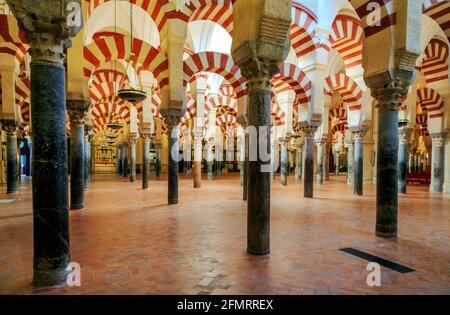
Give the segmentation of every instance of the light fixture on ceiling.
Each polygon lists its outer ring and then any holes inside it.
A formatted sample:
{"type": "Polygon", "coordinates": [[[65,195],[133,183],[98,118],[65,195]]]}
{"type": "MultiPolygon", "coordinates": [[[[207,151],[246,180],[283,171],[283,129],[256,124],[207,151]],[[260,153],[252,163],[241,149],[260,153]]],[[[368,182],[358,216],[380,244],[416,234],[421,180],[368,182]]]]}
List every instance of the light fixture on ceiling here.
{"type": "MultiPolygon", "coordinates": [[[[139,86],[137,89],[132,86],[130,81],[128,85],[118,91],[118,96],[122,99],[134,105],[135,105],[143,101],[147,98],[147,93],[142,88],[142,86],[139,86]]],[[[128,74],[134,60],[135,54],[133,48],[133,41],[134,37],[133,32],[133,5],[130,0],[130,31],[131,35],[130,48],[130,55],[127,66],[126,73],[128,74]]],[[[140,81],[138,80],[136,71],[133,71],[135,77],[135,81],[140,85],[140,81]]]]}

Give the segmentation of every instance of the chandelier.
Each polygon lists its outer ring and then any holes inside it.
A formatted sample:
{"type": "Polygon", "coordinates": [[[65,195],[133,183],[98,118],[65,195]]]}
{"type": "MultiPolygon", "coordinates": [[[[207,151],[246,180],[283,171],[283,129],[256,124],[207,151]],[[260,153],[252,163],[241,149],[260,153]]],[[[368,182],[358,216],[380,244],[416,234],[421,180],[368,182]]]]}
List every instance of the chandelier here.
{"type": "MultiPolygon", "coordinates": [[[[130,83],[118,91],[118,97],[134,105],[135,105],[143,101],[147,98],[147,93],[143,90],[141,86],[134,88],[130,83]]],[[[131,35],[130,50],[130,57],[127,66],[126,73],[129,73],[129,70],[132,66],[133,60],[134,62],[135,54],[133,48],[133,41],[134,37],[133,32],[133,5],[130,0],[130,31],[131,35]]],[[[135,78],[135,82],[139,82],[137,76],[136,71],[133,71],[135,78]]]]}
{"type": "Polygon", "coordinates": [[[112,114],[109,118],[107,125],[106,123],[107,127],[108,127],[113,130],[118,130],[122,128],[124,124],[123,123],[119,118],[118,116],[112,114]]]}

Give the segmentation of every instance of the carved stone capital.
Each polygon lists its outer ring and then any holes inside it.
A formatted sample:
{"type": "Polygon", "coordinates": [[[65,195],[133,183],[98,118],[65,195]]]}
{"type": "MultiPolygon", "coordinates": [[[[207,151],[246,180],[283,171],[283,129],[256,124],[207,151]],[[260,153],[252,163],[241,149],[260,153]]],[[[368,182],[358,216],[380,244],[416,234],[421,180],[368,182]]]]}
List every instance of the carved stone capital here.
{"type": "Polygon", "coordinates": [[[84,100],[67,100],[67,109],[69,114],[70,120],[71,125],[81,125],[85,124],[85,121],[88,111],[90,105],[90,101],[84,100]]]}
{"type": "Polygon", "coordinates": [[[176,128],[177,128],[180,123],[181,118],[183,115],[183,113],[181,109],[163,109],[159,111],[163,116],[168,127],[170,131],[176,128]]]}
{"type": "Polygon", "coordinates": [[[444,141],[445,139],[444,134],[431,134],[432,142],[432,146],[435,147],[443,147],[444,145],[444,141]]]}
{"type": "Polygon", "coordinates": [[[305,135],[305,139],[310,140],[314,140],[316,131],[318,130],[318,127],[316,126],[308,126],[304,128],[305,135]]]}
{"type": "Polygon", "coordinates": [[[400,128],[399,129],[398,134],[399,144],[405,145],[409,144],[410,137],[412,129],[410,128],[402,127],[400,128]]]}
{"type": "Polygon", "coordinates": [[[378,101],[377,108],[393,111],[398,111],[401,105],[401,98],[408,93],[408,90],[414,78],[415,72],[414,70],[396,70],[392,71],[387,71],[364,79],[366,83],[371,90],[371,95],[378,101]]]}
{"type": "Polygon", "coordinates": [[[93,126],[89,124],[85,124],[84,129],[84,131],[85,137],[89,137],[92,134],[93,126]]]}
{"type": "Polygon", "coordinates": [[[64,57],[64,47],[70,47],[70,37],[74,36],[78,33],[82,26],[81,0],[66,0],[44,1],[22,0],[8,0],[8,5],[17,19],[19,28],[25,32],[26,37],[30,42],[32,46],[29,51],[32,58],[32,63],[40,63],[51,64],[55,66],[63,67],[64,57]]]}
{"type": "Polygon", "coordinates": [[[129,136],[128,139],[130,144],[136,144],[138,140],[138,137],[134,135],[133,136],[129,136]]]}
{"type": "Polygon", "coordinates": [[[271,90],[272,86],[271,79],[272,81],[273,76],[279,72],[279,63],[271,60],[261,58],[254,56],[241,65],[240,66],[241,71],[244,76],[247,80],[248,88],[250,89],[271,90]]]}
{"type": "Polygon", "coordinates": [[[140,135],[142,138],[144,142],[145,143],[149,143],[151,140],[152,132],[151,134],[150,130],[146,129],[140,129],[139,131],[140,135]]]}

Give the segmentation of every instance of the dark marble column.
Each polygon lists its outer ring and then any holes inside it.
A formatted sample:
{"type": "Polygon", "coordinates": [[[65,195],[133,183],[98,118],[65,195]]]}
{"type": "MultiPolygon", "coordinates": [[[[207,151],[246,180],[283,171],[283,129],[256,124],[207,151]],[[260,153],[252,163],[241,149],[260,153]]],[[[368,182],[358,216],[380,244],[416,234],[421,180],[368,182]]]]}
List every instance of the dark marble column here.
{"type": "Polygon", "coordinates": [[[407,183],[408,161],[408,153],[409,139],[410,129],[402,127],[399,131],[399,135],[398,160],[398,192],[405,194],[407,191],[407,183]]]}
{"type": "Polygon", "coordinates": [[[84,175],[85,161],[84,138],[84,121],[89,105],[89,101],[77,100],[68,100],[67,104],[70,120],[71,131],[70,142],[70,210],[79,210],[84,208],[84,175]]]}
{"type": "Polygon", "coordinates": [[[327,139],[327,142],[324,149],[325,149],[324,156],[324,180],[328,181],[330,178],[329,168],[330,164],[329,158],[330,148],[330,144],[327,139]]]}
{"type": "Polygon", "coordinates": [[[150,162],[150,149],[151,133],[141,132],[141,136],[143,140],[143,160],[142,181],[142,189],[145,190],[149,188],[149,184],[150,162]]]}
{"type": "Polygon", "coordinates": [[[347,159],[347,165],[348,163],[347,170],[347,184],[352,185],[354,184],[354,146],[353,142],[350,141],[348,144],[347,159]]]}
{"type": "Polygon", "coordinates": [[[18,155],[17,157],[18,152],[17,145],[18,147],[17,136],[18,128],[16,123],[13,121],[4,121],[4,126],[6,130],[7,134],[7,150],[6,154],[7,162],[7,170],[6,174],[7,184],[7,194],[14,194],[18,192],[19,184],[19,174],[18,155]]]}
{"type": "Polygon", "coordinates": [[[318,167],[317,178],[317,182],[319,185],[323,185],[324,181],[324,159],[326,143],[323,139],[317,143],[317,163],[318,167]]]}
{"type": "Polygon", "coordinates": [[[355,147],[354,166],[354,194],[361,196],[363,195],[363,143],[365,132],[364,130],[357,130],[353,131],[355,147]]]}
{"type": "Polygon", "coordinates": [[[32,135],[32,167],[33,171],[32,182],[33,220],[33,285],[38,287],[59,285],[65,283],[68,272],[66,268],[70,260],[70,251],[68,213],[68,168],[66,126],[66,111],[64,54],[69,38],[75,36],[82,24],[67,26],[67,15],[71,11],[66,11],[64,7],[53,2],[45,5],[32,5],[29,0],[25,6],[22,1],[8,1],[10,7],[16,16],[20,28],[24,33],[31,45],[29,52],[31,57],[30,68],[30,76],[32,135]]]}
{"type": "Polygon", "coordinates": [[[432,174],[430,189],[431,192],[443,192],[444,174],[444,166],[443,168],[444,160],[443,154],[444,138],[444,134],[431,134],[432,140],[432,174]]]}
{"type": "Polygon", "coordinates": [[[181,110],[167,110],[162,113],[165,118],[168,128],[169,141],[168,152],[169,156],[168,171],[168,204],[173,205],[178,204],[178,184],[179,176],[178,172],[179,156],[179,125],[181,114],[181,110]]]}
{"type": "Polygon", "coordinates": [[[305,128],[305,147],[306,153],[304,167],[304,198],[313,198],[313,193],[314,171],[314,137],[317,127],[309,126],[305,128]]]}
{"type": "Polygon", "coordinates": [[[123,173],[122,172],[122,148],[121,144],[117,144],[116,151],[116,157],[117,169],[117,173],[120,177],[123,173]]]}
{"type": "Polygon", "coordinates": [[[340,175],[340,155],[339,151],[334,151],[333,153],[335,160],[335,175],[338,176],[340,175]]]}
{"type": "Polygon", "coordinates": [[[84,149],[84,154],[85,158],[84,163],[84,190],[88,190],[90,179],[90,175],[91,155],[91,140],[90,142],[92,126],[90,125],[85,125],[84,149]]]}
{"type": "Polygon", "coordinates": [[[376,235],[379,237],[393,239],[397,238],[398,196],[398,173],[397,169],[398,161],[398,111],[401,105],[401,97],[407,93],[410,83],[413,78],[414,71],[407,71],[397,72],[398,77],[389,79],[389,75],[385,73],[370,78],[366,78],[366,82],[371,89],[372,95],[378,102],[378,117],[377,168],[377,179],[376,202],[377,209],[376,216],[376,235]]]}
{"type": "Polygon", "coordinates": [[[138,140],[137,136],[131,136],[129,137],[130,149],[130,182],[135,182],[136,180],[136,148],[137,140],[138,140]]]}
{"type": "Polygon", "coordinates": [[[161,174],[161,165],[160,156],[162,144],[159,142],[157,143],[156,144],[156,159],[155,164],[156,162],[155,169],[155,173],[157,178],[159,178],[161,174]]]}
{"type": "Polygon", "coordinates": [[[244,170],[243,189],[243,200],[247,202],[248,196],[248,188],[249,184],[248,179],[248,175],[249,155],[249,137],[248,126],[246,123],[245,128],[246,128],[245,133],[245,159],[243,163],[244,170]]]}
{"type": "Polygon", "coordinates": [[[123,143],[122,146],[122,174],[124,178],[128,177],[128,145],[127,143],[123,143]]]}
{"type": "Polygon", "coordinates": [[[241,69],[248,81],[249,101],[248,113],[249,123],[249,128],[256,128],[257,132],[249,138],[249,147],[258,151],[258,157],[250,157],[248,164],[248,189],[247,212],[247,253],[255,255],[265,255],[270,253],[270,180],[271,160],[270,153],[271,149],[270,140],[270,109],[271,81],[272,77],[278,69],[277,65],[269,61],[254,57],[254,58],[241,65],[241,69]]]}
{"type": "Polygon", "coordinates": [[[288,170],[289,165],[288,148],[288,143],[289,139],[287,137],[281,141],[281,159],[280,163],[281,169],[281,177],[280,175],[281,181],[281,185],[287,186],[288,170]]]}

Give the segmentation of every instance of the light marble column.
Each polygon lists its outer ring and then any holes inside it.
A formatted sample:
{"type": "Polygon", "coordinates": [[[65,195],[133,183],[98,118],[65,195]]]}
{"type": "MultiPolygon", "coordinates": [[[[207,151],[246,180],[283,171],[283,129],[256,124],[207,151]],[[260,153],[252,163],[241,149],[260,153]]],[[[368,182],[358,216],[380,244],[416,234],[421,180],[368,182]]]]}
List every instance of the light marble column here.
{"type": "Polygon", "coordinates": [[[443,156],[444,152],[443,148],[444,146],[444,134],[431,134],[432,140],[432,160],[431,177],[430,192],[443,192],[444,170],[443,166],[444,158],[443,156]]]}
{"type": "Polygon", "coordinates": [[[407,183],[408,161],[408,153],[409,141],[410,129],[404,127],[399,129],[399,137],[398,160],[398,192],[405,194],[407,191],[407,183]]]}
{"type": "Polygon", "coordinates": [[[314,166],[314,137],[316,130],[317,132],[317,127],[311,126],[305,127],[305,149],[306,153],[304,166],[305,170],[304,175],[304,198],[313,198],[314,166]]]}
{"type": "Polygon", "coordinates": [[[354,153],[354,146],[353,142],[349,142],[348,144],[347,161],[348,164],[347,169],[348,167],[347,176],[347,184],[352,185],[354,184],[354,157],[353,159],[354,153]]]}

